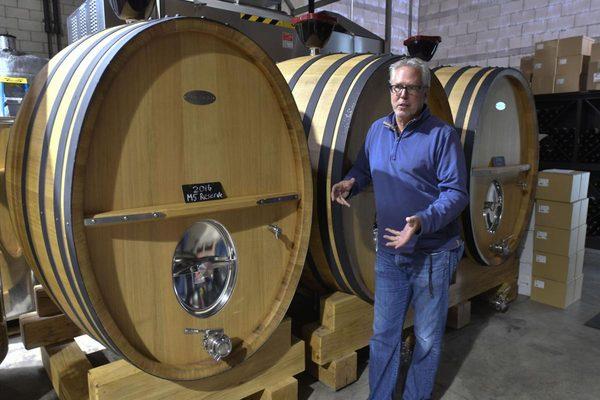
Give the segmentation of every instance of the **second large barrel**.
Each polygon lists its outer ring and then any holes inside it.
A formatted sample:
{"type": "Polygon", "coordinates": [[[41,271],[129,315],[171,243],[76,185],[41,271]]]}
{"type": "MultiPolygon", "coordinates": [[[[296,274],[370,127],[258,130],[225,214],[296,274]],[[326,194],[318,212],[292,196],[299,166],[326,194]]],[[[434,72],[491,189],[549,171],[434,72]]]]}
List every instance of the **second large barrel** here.
{"type": "Polygon", "coordinates": [[[472,67],[442,67],[435,70],[435,74],[444,86],[453,114],[456,128],[460,130],[469,173],[470,206],[463,214],[463,231],[469,256],[482,265],[497,265],[502,263],[518,249],[528,224],[532,209],[538,165],[538,133],[536,112],[532,93],[521,73],[512,68],[472,67]]]}
{"type": "MultiPolygon", "coordinates": [[[[305,271],[305,280],[311,281],[313,287],[319,286],[355,294],[368,301],[372,301],[374,286],[373,266],[375,255],[374,233],[375,211],[373,192],[370,188],[353,197],[351,209],[331,204],[329,195],[331,186],[343,178],[353,163],[372,122],[391,112],[390,97],[387,88],[389,77],[388,67],[403,56],[356,54],[336,54],[313,57],[302,57],[277,64],[291,88],[303,118],[304,129],[308,139],[309,152],[313,170],[315,200],[310,248],[305,271]]],[[[432,85],[427,100],[432,113],[448,123],[452,123],[451,112],[442,86],[432,73],[432,85]]]]}

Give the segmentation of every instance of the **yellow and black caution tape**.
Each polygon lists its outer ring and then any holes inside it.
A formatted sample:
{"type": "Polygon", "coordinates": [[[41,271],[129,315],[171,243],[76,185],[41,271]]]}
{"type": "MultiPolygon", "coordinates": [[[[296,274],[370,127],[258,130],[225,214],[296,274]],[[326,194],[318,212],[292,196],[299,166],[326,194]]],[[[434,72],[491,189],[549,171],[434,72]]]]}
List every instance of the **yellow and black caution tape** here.
{"type": "Polygon", "coordinates": [[[240,18],[252,22],[256,22],[287,28],[292,29],[294,28],[293,24],[288,21],[283,21],[275,19],[257,16],[252,14],[240,13],[240,18]]]}
{"type": "Polygon", "coordinates": [[[26,84],[28,83],[27,78],[11,77],[0,76],[0,83],[19,84],[26,84]]]}

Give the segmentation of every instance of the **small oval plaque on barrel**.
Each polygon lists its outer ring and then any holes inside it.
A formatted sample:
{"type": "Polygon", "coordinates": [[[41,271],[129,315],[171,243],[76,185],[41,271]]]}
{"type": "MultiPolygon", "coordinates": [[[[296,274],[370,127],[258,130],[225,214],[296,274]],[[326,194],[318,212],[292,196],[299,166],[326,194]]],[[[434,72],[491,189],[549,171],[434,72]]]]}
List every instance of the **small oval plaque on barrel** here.
{"type": "Polygon", "coordinates": [[[216,96],[212,93],[207,91],[199,90],[193,90],[188,92],[184,94],[184,99],[188,102],[195,105],[207,105],[212,103],[216,101],[216,96]]]}

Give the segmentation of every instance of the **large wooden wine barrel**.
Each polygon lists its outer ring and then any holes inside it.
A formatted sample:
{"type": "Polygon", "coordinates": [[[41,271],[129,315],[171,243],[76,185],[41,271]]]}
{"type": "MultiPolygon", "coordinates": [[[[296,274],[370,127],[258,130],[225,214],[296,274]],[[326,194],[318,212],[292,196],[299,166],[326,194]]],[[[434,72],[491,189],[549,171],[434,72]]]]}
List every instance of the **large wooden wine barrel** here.
{"type": "Polygon", "coordinates": [[[538,133],[536,112],[532,94],[528,84],[519,71],[510,68],[442,67],[434,71],[446,91],[457,129],[461,130],[463,146],[470,175],[468,183],[470,195],[470,206],[463,216],[463,231],[469,256],[482,265],[499,265],[518,249],[528,225],[533,205],[536,177],[538,169],[538,133]]]}
{"type": "Polygon", "coordinates": [[[25,255],[41,282],[68,316],[86,332],[141,369],[156,376],[176,380],[199,379],[227,371],[250,357],[272,334],[284,316],[300,278],[308,243],[313,198],[308,153],[299,115],[286,82],[266,53],[245,35],[222,24],[198,18],[170,18],[115,27],[76,42],[56,55],[34,81],[17,117],[9,143],[7,182],[10,209],[25,255]],[[221,361],[214,360],[226,354],[227,346],[218,329],[231,338],[232,353],[221,361]],[[217,335],[205,344],[217,352],[212,357],[203,347],[203,336],[208,333],[217,335]]]}
{"type": "MultiPolygon", "coordinates": [[[[8,352],[8,346],[9,342],[8,338],[7,327],[4,311],[3,296],[0,296],[0,363],[2,363],[8,352]]],[[[1,279],[0,281],[0,292],[3,289],[1,279]]]]}
{"type": "Polygon", "coordinates": [[[22,249],[10,217],[5,186],[5,174],[6,154],[10,130],[14,122],[14,117],[0,117],[0,276],[3,286],[2,294],[6,321],[16,319],[22,314],[32,311],[34,307],[31,270],[24,257],[22,249]]]}
{"type": "MultiPolygon", "coordinates": [[[[278,64],[291,89],[303,119],[304,127],[307,137],[315,184],[315,204],[310,247],[304,279],[314,288],[323,287],[355,294],[368,301],[372,301],[374,288],[374,272],[375,248],[373,228],[375,221],[375,204],[371,187],[354,197],[350,208],[332,205],[329,194],[331,185],[342,179],[353,163],[372,122],[391,112],[390,97],[387,87],[389,79],[389,66],[401,56],[358,54],[335,54],[292,59],[278,64]]],[[[432,73],[432,83],[428,98],[428,104],[433,114],[452,124],[452,116],[443,88],[432,73]]]]}
{"type": "MultiPolygon", "coordinates": [[[[0,363],[3,361],[8,351],[8,339],[4,303],[4,295],[3,276],[9,272],[6,266],[6,263],[0,258],[0,363]]],[[[0,176],[0,194],[4,194],[4,200],[6,197],[4,189],[4,170],[6,149],[6,145],[8,141],[9,131],[13,121],[8,119],[4,120],[0,118],[0,166],[2,170],[0,176]]],[[[0,225],[11,222],[8,213],[8,208],[4,206],[7,204],[4,202],[4,204],[0,205],[0,214],[0,225]]],[[[0,254],[4,250],[0,249],[0,254]]],[[[3,228],[0,226],[0,232],[3,228]]]]}
{"type": "Polygon", "coordinates": [[[13,117],[0,117],[0,239],[1,251],[6,253],[13,257],[20,257],[22,253],[22,248],[12,225],[8,208],[5,187],[5,176],[6,154],[10,129],[14,122],[13,117]]]}

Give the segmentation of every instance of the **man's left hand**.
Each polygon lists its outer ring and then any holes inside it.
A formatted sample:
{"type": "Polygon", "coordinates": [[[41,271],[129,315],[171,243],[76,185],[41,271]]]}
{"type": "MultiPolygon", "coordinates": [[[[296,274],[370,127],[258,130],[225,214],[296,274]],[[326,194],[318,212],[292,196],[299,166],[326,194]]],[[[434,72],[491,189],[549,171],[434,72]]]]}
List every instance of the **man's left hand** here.
{"type": "Polygon", "coordinates": [[[419,233],[421,229],[421,224],[420,219],[416,216],[411,216],[406,218],[406,224],[402,231],[399,231],[389,228],[384,229],[392,235],[385,235],[382,237],[389,241],[385,244],[388,247],[393,247],[397,249],[404,246],[414,235],[419,233]]]}

